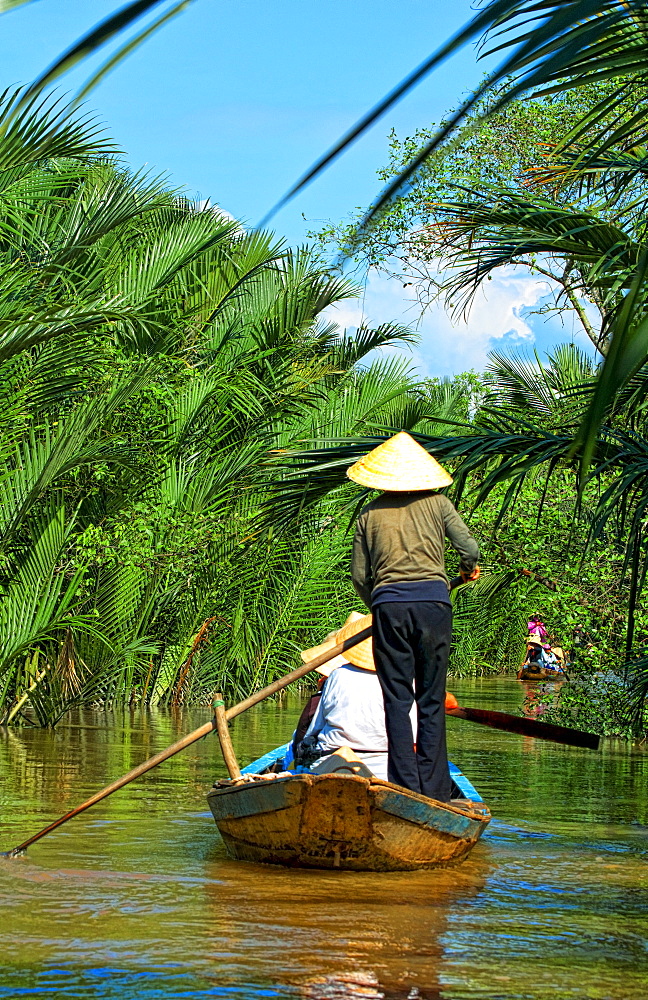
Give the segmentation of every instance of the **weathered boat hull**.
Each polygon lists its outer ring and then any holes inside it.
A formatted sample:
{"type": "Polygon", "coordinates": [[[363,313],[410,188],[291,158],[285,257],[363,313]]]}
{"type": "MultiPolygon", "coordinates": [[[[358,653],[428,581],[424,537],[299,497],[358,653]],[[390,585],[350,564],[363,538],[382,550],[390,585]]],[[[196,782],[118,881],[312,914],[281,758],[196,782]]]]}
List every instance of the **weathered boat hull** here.
{"type": "Polygon", "coordinates": [[[562,671],[554,671],[542,669],[540,670],[531,670],[522,668],[518,673],[518,679],[527,681],[534,680],[541,680],[562,681],[566,680],[566,674],[562,671]]]}
{"type": "Polygon", "coordinates": [[[489,809],[482,803],[456,799],[450,804],[440,803],[387,782],[352,775],[300,773],[289,777],[215,786],[208,795],[208,802],[229,853],[237,859],[299,867],[381,871],[403,871],[451,864],[464,858],[478,840],[490,819],[489,809]]]}

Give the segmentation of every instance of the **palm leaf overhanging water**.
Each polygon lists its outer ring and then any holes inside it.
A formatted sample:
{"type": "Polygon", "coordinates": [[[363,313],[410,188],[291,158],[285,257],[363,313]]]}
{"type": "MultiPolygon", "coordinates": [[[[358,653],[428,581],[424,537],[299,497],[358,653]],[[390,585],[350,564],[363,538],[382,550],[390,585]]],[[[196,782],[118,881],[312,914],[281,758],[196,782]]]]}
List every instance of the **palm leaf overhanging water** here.
{"type": "Polygon", "coordinates": [[[341,569],[349,547],[346,531],[325,531],[313,541],[301,528],[278,541],[258,520],[259,498],[269,477],[267,456],[305,436],[327,436],[401,419],[417,396],[405,362],[393,359],[362,366],[362,359],[377,348],[411,341],[408,330],[389,324],[348,337],[324,314],[328,307],[357,292],[353,283],[319,269],[308,250],[289,251],[269,234],[248,232],[214,206],[193,204],[158,178],[129,172],[113,156],[111,145],[84,117],[50,101],[25,105],[25,122],[9,121],[15,95],[7,96],[4,107],[9,125],[0,141],[1,223],[0,365],[3,371],[4,432],[0,446],[0,552],[5,644],[0,654],[0,716],[17,722],[28,703],[43,723],[54,723],[70,705],[86,701],[180,702],[207,698],[214,688],[242,692],[256,679],[273,675],[294,655],[298,645],[317,642],[322,618],[338,607],[343,618],[354,601],[341,569]]]}

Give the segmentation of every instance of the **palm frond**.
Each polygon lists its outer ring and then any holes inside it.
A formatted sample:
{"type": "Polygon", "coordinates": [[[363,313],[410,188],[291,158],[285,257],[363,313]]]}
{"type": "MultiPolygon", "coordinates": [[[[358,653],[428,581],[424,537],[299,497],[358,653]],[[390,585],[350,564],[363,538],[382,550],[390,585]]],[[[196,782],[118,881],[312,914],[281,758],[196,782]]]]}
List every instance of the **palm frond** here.
{"type": "MultiPolygon", "coordinates": [[[[646,56],[646,14],[643,0],[622,3],[617,0],[570,0],[566,3],[555,0],[491,0],[468,24],[409,75],[365,115],[297,181],[266,217],[266,221],[309,184],[397,102],[447,58],[465,44],[490,32],[491,47],[484,50],[484,55],[514,49],[443,124],[418,153],[379,194],[358,227],[358,238],[380,212],[405,186],[423,163],[447,139],[485,95],[504,83],[485,113],[493,115],[523,93],[542,93],[582,86],[593,81],[628,76],[636,80],[648,71],[646,56]]],[[[613,143],[628,133],[628,125],[617,130],[613,143]]],[[[620,102],[626,94],[624,90],[616,99],[620,102]]],[[[476,128],[479,118],[467,128],[476,128]]]]}
{"type": "Polygon", "coordinates": [[[618,394],[648,360],[648,318],[645,314],[645,299],[648,270],[648,247],[641,252],[631,285],[610,325],[610,341],[608,351],[591,396],[590,403],[581,423],[575,445],[581,451],[583,471],[587,470],[594,454],[600,429],[618,394]]]}
{"type": "Polygon", "coordinates": [[[490,353],[485,382],[488,392],[484,402],[488,407],[510,406],[516,411],[535,413],[538,420],[553,418],[564,424],[568,418],[573,423],[579,420],[591,394],[595,370],[591,358],[572,343],[558,346],[553,356],[548,357],[548,364],[544,364],[536,351],[534,360],[515,355],[510,356],[494,352],[490,353]]]}
{"type": "Polygon", "coordinates": [[[27,169],[46,160],[58,158],[85,159],[94,154],[102,153],[106,155],[114,151],[114,146],[94,118],[77,112],[61,98],[57,99],[36,94],[30,94],[23,88],[6,88],[0,95],[0,172],[12,171],[12,177],[24,175],[27,169]]]}
{"type": "MultiPolygon", "coordinates": [[[[65,52],[33,82],[16,105],[13,115],[18,115],[59,77],[122,32],[138,19],[160,4],[163,0],[131,0],[124,7],[110,15],[89,31],[65,52]]],[[[114,56],[111,62],[115,64],[146,39],[151,32],[151,28],[142,32],[114,56]]],[[[152,28],[160,27],[173,14],[179,12],[187,3],[177,4],[166,16],[159,19],[152,28]]],[[[87,93],[91,87],[100,80],[107,70],[105,67],[103,71],[99,71],[84,88],[83,93],[87,93]]]]}
{"type": "Polygon", "coordinates": [[[630,285],[641,254],[642,245],[621,227],[590,210],[583,211],[542,198],[524,198],[514,191],[497,186],[479,191],[467,191],[465,200],[436,204],[433,210],[439,221],[426,226],[420,239],[449,271],[443,285],[449,302],[458,297],[457,311],[466,309],[480,286],[495,270],[525,261],[530,263],[532,272],[536,261],[559,260],[571,275],[572,292],[586,296],[596,292],[604,307],[612,311],[620,296],[630,285]]]}

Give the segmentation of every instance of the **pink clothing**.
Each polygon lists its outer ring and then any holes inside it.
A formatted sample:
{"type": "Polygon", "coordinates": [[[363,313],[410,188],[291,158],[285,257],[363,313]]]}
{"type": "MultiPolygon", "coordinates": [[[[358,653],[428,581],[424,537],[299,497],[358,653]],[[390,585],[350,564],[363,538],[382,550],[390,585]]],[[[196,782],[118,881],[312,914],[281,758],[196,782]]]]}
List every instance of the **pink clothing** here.
{"type": "Polygon", "coordinates": [[[548,631],[542,622],[538,619],[532,619],[528,621],[527,627],[529,635],[535,634],[539,635],[541,639],[546,639],[548,636],[548,631]]]}

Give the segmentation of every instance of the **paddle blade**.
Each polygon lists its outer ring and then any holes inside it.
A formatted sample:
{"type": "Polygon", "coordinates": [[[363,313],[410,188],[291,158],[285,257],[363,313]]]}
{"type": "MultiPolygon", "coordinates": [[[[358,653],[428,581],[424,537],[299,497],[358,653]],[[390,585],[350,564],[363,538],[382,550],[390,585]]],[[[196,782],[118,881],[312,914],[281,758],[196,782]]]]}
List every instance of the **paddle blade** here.
{"type": "Polygon", "coordinates": [[[496,729],[555,742],[568,745],[593,749],[598,749],[600,739],[598,735],[583,731],[542,722],[501,712],[464,707],[459,707],[446,712],[446,714],[464,719],[496,729]]]}

